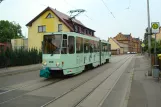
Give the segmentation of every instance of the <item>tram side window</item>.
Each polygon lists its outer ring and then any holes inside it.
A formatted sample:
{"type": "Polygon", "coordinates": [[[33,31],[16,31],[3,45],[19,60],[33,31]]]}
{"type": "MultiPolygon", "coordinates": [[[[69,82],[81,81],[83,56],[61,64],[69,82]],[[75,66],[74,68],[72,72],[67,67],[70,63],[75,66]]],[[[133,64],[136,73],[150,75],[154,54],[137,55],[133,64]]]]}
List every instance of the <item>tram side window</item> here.
{"type": "Polygon", "coordinates": [[[98,42],[94,41],[93,46],[94,52],[97,52],[97,43],[98,42]]]}
{"type": "Polygon", "coordinates": [[[104,43],[104,52],[106,52],[106,43],[104,43]]]}
{"type": "Polygon", "coordinates": [[[93,53],[93,40],[89,40],[90,53],[93,53]]]}
{"type": "Polygon", "coordinates": [[[107,52],[107,44],[105,42],[105,52],[107,52]]]}
{"type": "Polygon", "coordinates": [[[75,52],[75,38],[73,36],[69,36],[68,38],[68,42],[69,48],[68,47],[69,51],[69,54],[74,54],[75,52]]]}
{"type": "Polygon", "coordinates": [[[107,44],[105,44],[105,52],[107,52],[107,44]]]}
{"type": "Polygon", "coordinates": [[[88,53],[89,51],[89,40],[88,39],[84,39],[84,53],[88,53]]]}
{"type": "Polygon", "coordinates": [[[108,52],[107,47],[107,43],[105,47],[106,51],[107,52],[108,52]]]}
{"type": "Polygon", "coordinates": [[[103,43],[101,41],[101,50],[103,53],[103,43]]]}
{"type": "Polygon", "coordinates": [[[107,52],[109,52],[109,44],[107,44],[107,52]]]}
{"type": "Polygon", "coordinates": [[[104,42],[104,52],[106,52],[106,44],[104,42]]]}
{"type": "Polygon", "coordinates": [[[76,40],[76,53],[83,53],[83,38],[77,37],[76,40]]]}
{"type": "Polygon", "coordinates": [[[100,49],[100,44],[99,43],[101,42],[97,42],[97,52],[100,52],[101,47],[100,49]]]}

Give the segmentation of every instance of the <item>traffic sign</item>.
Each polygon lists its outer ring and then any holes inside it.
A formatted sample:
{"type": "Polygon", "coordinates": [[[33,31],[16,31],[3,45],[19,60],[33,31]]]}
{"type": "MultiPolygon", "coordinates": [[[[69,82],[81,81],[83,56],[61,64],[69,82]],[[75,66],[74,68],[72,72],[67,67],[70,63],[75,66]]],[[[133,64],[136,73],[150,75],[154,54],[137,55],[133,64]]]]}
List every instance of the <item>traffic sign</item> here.
{"type": "Polygon", "coordinates": [[[153,34],[159,33],[160,23],[158,22],[153,22],[151,23],[152,29],[152,33],[155,33],[153,34]]]}
{"type": "Polygon", "coordinates": [[[141,47],[145,47],[145,44],[143,43],[142,42],[141,47]]]}

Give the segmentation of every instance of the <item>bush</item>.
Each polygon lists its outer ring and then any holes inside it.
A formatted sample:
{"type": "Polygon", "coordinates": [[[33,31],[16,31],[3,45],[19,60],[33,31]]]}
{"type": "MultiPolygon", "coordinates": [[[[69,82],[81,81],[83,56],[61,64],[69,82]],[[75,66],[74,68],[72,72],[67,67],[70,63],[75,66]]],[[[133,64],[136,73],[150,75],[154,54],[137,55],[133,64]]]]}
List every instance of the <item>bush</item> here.
{"type": "Polygon", "coordinates": [[[1,49],[0,52],[0,68],[4,67],[15,66],[21,66],[25,65],[36,64],[41,63],[42,59],[42,53],[39,49],[39,52],[36,48],[28,49],[30,50],[25,50],[21,48],[22,49],[17,49],[13,51],[12,49],[7,48],[6,51],[5,51],[1,49]]]}

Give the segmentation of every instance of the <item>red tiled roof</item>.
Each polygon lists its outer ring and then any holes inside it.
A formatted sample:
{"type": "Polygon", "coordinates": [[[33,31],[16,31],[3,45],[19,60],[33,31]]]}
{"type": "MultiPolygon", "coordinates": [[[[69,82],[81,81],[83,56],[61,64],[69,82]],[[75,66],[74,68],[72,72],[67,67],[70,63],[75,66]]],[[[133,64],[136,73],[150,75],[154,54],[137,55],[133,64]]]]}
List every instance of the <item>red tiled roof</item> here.
{"type": "MultiPolygon", "coordinates": [[[[67,20],[68,22],[70,18],[71,17],[61,12],[57,11],[57,10],[50,7],[48,7],[38,15],[28,23],[27,22],[26,26],[32,26],[32,24],[36,19],[37,21],[37,17],[38,18],[48,10],[51,10],[59,19],[60,20],[72,31],[74,31],[73,26],[68,23],[67,20]]],[[[89,28],[88,28],[84,25],[78,20],[74,19],[73,22],[79,25],[91,30],[93,31],[95,30],[93,30],[89,28]]]]}

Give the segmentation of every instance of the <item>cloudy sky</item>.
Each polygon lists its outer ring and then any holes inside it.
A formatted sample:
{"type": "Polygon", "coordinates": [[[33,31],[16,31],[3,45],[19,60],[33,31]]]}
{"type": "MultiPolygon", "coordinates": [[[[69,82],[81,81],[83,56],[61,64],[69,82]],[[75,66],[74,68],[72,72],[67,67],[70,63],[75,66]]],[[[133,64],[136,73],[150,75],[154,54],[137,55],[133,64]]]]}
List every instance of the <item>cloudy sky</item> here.
{"type": "MultiPolygon", "coordinates": [[[[147,26],[147,5],[146,0],[104,0],[104,4],[101,0],[4,0],[0,5],[0,20],[5,20],[14,21],[18,23],[22,26],[23,33],[27,38],[28,32],[27,34],[28,30],[25,25],[48,6],[55,8],[60,11],[64,13],[69,15],[69,10],[78,9],[84,9],[87,11],[77,17],[82,23],[88,27],[93,29],[96,31],[95,35],[103,39],[108,39],[108,37],[112,37],[116,36],[119,32],[121,32],[125,34],[129,34],[131,33],[133,37],[138,37],[142,39],[144,35],[145,29],[147,26]],[[111,13],[112,11],[113,15],[111,13]]],[[[156,21],[161,22],[161,11],[160,13],[161,7],[161,0],[150,0],[150,5],[151,21],[156,21]]]]}

